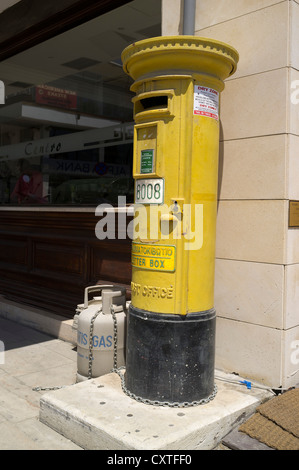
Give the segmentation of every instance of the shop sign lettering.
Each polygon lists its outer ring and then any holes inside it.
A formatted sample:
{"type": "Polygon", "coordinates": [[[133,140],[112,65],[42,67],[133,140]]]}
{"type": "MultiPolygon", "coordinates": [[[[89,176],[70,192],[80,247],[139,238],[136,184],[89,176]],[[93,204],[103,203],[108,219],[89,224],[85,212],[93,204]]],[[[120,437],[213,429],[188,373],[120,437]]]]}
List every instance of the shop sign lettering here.
{"type": "Polygon", "coordinates": [[[130,169],[128,165],[107,164],[101,161],[101,170],[99,173],[99,164],[95,162],[77,161],[73,160],[53,159],[47,159],[46,167],[45,170],[50,173],[55,174],[79,175],[94,176],[119,177],[123,177],[130,176],[130,169]]]}
{"type": "Polygon", "coordinates": [[[54,142],[42,144],[33,145],[35,144],[32,142],[30,142],[26,144],[25,149],[25,155],[29,157],[32,156],[46,154],[50,154],[58,152],[61,150],[62,146],[61,142],[53,143],[54,142]]]}

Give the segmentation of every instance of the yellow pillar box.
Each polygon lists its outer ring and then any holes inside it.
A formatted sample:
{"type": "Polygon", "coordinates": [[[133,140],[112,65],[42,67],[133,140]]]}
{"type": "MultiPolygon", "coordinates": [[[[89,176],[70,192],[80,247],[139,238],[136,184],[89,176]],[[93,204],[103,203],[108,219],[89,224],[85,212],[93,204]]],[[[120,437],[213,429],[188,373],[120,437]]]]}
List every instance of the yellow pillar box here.
{"type": "Polygon", "coordinates": [[[127,389],[134,395],[150,400],[169,403],[186,402],[199,402],[215,394],[214,379],[215,334],[214,281],[218,175],[219,137],[219,98],[224,86],[224,80],[235,72],[239,56],[235,49],[221,42],[192,36],[151,38],[134,44],[125,49],[122,55],[124,69],[133,79],[135,128],[133,174],[135,181],[135,229],[132,247],[132,303],[128,316],[128,327],[126,373],[125,379],[127,389]]]}

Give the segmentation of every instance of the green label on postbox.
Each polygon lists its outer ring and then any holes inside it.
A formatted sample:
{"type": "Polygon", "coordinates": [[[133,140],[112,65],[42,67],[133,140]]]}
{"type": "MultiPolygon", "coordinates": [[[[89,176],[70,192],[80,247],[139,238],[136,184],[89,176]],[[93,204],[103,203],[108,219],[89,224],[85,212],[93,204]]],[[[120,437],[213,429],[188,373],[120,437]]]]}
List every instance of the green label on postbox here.
{"type": "Polygon", "coordinates": [[[152,149],[148,149],[150,150],[142,150],[141,153],[141,174],[148,174],[153,173],[154,169],[154,150],[152,149]]]}

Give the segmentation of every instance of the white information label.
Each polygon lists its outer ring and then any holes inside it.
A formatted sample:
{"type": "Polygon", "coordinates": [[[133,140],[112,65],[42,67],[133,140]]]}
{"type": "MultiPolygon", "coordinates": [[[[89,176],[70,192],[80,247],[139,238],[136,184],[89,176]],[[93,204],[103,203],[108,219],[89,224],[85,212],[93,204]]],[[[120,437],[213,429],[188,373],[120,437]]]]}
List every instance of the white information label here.
{"type": "Polygon", "coordinates": [[[164,204],[164,179],[142,179],[136,180],[135,187],[135,203],[146,204],[164,204]]]}
{"type": "Polygon", "coordinates": [[[195,85],[194,96],[194,115],[204,116],[218,120],[219,118],[219,92],[211,88],[197,85],[195,85]]]}

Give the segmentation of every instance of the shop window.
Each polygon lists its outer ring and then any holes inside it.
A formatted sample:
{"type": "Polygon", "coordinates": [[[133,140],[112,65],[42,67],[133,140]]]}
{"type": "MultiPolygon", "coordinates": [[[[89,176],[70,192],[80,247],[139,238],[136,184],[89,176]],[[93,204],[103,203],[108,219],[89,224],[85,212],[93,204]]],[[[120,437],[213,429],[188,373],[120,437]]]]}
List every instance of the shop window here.
{"type": "Polygon", "coordinates": [[[40,44],[0,63],[0,79],[4,82],[6,95],[5,104],[0,106],[0,204],[17,206],[32,205],[97,205],[104,202],[117,205],[118,196],[126,196],[128,204],[133,202],[132,160],[133,156],[133,112],[132,95],[130,91],[131,79],[123,72],[120,57],[123,49],[135,41],[160,34],[161,16],[161,0],[146,1],[136,0],[40,44]]]}

